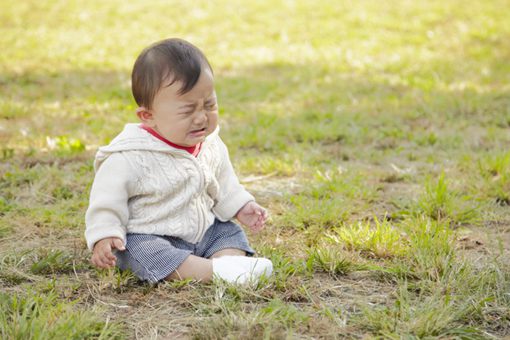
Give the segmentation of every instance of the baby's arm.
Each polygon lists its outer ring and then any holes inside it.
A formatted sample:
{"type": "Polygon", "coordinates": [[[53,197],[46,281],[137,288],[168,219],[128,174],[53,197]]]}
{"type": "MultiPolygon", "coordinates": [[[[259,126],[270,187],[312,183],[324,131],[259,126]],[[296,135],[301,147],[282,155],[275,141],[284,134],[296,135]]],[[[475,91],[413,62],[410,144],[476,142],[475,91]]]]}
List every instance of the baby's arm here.
{"type": "Polygon", "coordinates": [[[132,191],[132,184],[133,170],[123,155],[119,153],[114,153],[98,167],[90,195],[90,201],[86,216],[86,229],[85,234],[87,242],[88,248],[93,251],[93,255],[92,262],[100,267],[110,262],[104,261],[112,256],[111,249],[115,248],[119,249],[125,244],[126,234],[126,227],[129,215],[128,204],[128,200],[132,191]],[[112,242],[112,238],[119,241],[112,242]]]}
{"type": "Polygon", "coordinates": [[[266,210],[256,203],[254,197],[248,192],[244,188],[239,182],[229,158],[228,150],[224,143],[219,138],[219,144],[221,156],[222,164],[218,173],[217,177],[220,187],[220,193],[213,211],[219,219],[224,221],[229,220],[235,217],[244,225],[256,232],[262,229],[267,218],[267,214],[266,210]]]}

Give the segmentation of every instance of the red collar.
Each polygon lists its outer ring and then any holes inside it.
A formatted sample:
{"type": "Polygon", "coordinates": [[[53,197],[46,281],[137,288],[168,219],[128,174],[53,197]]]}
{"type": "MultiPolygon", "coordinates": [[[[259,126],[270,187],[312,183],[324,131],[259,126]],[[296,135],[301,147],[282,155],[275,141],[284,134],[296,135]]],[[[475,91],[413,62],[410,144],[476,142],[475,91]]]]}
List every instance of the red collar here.
{"type": "Polygon", "coordinates": [[[179,149],[184,150],[196,157],[199,153],[201,148],[202,143],[197,144],[197,145],[189,147],[187,146],[183,146],[173,143],[159,134],[158,132],[151,128],[141,123],[140,127],[148,132],[155,137],[164,142],[168,145],[175,148],[179,149]]]}

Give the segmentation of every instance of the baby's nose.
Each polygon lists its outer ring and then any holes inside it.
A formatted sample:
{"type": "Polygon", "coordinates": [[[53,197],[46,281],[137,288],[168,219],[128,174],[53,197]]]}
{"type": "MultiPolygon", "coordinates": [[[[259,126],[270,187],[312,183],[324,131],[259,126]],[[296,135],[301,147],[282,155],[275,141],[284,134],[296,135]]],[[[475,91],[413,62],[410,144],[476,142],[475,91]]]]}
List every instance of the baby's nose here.
{"type": "Polygon", "coordinates": [[[202,109],[197,110],[194,121],[199,123],[203,122],[207,120],[207,113],[205,109],[204,108],[200,108],[202,109]]]}

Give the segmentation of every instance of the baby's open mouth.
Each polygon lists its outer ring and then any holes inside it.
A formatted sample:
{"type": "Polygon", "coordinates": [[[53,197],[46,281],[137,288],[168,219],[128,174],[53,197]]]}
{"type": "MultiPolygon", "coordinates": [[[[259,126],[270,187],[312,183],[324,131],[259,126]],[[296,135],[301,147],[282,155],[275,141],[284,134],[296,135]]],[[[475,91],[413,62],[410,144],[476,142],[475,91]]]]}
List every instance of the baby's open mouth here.
{"type": "Polygon", "coordinates": [[[198,133],[203,132],[207,129],[206,128],[205,126],[204,128],[193,130],[192,129],[191,133],[198,133]]]}

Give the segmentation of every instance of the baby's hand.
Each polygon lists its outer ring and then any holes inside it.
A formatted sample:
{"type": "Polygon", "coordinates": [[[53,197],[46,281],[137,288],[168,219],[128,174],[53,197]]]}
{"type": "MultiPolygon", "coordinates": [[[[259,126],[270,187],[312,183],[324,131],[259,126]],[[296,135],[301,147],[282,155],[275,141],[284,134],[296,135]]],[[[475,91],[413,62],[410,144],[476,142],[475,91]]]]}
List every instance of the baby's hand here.
{"type": "Polygon", "coordinates": [[[116,262],[116,257],[112,251],[114,249],[125,250],[125,248],[122,240],[118,238],[114,237],[102,239],[95,244],[93,249],[93,253],[91,261],[94,265],[100,268],[109,268],[115,266],[116,262]]]}
{"type": "Polygon", "coordinates": [[[244,206],[239,211],[235,217],[244,225],[250,228],[251,232],[258,232],[263,229],[265,223],[268,217],[268,212],[254,201],[250,201],[244,206]]]}

